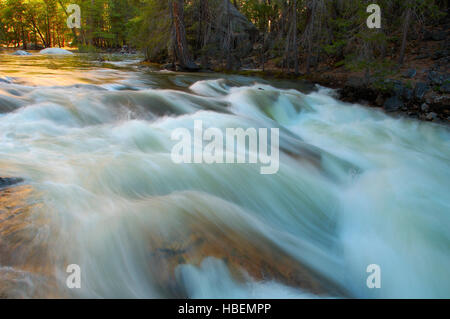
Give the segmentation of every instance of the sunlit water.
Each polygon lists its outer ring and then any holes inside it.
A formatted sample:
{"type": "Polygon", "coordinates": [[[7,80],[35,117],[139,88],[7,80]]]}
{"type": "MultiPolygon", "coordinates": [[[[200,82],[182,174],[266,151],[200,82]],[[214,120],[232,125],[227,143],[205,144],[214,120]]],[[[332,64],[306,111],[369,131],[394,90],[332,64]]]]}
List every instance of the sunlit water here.
{"type": "Polygon", "coordinates": [[[156,71],[124,58],[117,61],[96,62],[85,56],[56,57],[0,55],[0,176],[23,177],[25,181],[16,195],[0,194],[8,202],[8,196],[16,196],[15,205],[0,207],[0,297],[100,297],[281,298],[354,297],[358,298],[399,297],[450,297],[450,136],[448,128],[434,124],[390,117],[377,110],[342,103],[335,99],[332,91],[322,88],[311,90],[307,85],[283,81],[268,81],[256,78],[210,74],[180,74],[156,71]],[[180,126],[193,131],[194,120],[203,120],[205,127],[280,128],[280,171],[274,175],[260,175],[260,164],[173,164],[170,155],[172,148],[171,132],[180,126]],[[78,264],[82,271],[82,288],[70,290],[66,285],[68,264],[78,264]],[[366,283],[370,263],[381,266],[381,289],[369,289],[366,283]]]}

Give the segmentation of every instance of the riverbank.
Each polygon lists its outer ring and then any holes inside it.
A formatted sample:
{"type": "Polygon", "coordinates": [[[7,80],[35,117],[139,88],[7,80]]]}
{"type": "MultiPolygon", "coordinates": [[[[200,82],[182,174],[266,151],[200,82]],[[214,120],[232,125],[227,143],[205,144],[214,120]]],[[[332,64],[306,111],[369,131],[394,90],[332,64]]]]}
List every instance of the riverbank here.
{"type": "Polygon", "coordinates": [[[347,72],[343,69],[335,69],[324,72],[319,72],[308,75],[296,75],[292,73],[286,73],[281,70],[274,69],[264,71],[255,69],[251,70],[227,71],[218,69],[214,72],[259,77],[266,79],[283,79],[297,81],[306,81],[337,90],[339,100],[350,103],[357,103],[368,107],[379,108],[390,114],[409,117],[425,121],[429,121],[446,124],[450,124],[450,76],[448,72],[440,72],[433,69],[423,69],[419,70],[411,68],[396,76],[387,78],[378,77],[366,79],[362,74],[347,72]]]}
{"type": "MultiPolygon", "coordinates": [[[[260,62],[261,58],[258,54],[251,54],[237,63],[238,67],[232,71],[224,70],[224,61],[214,61],[209,64],[208,70],[218,72],[262,77],[268,79],[282,79],[307,81],[338,90],[340,100],[351,103],[357,103],[372,107],[380,108],[387,112],[426,121],[445,123],[450,123],[450,23],[449,18],[442,20],[440,24],[424,27],[422,31],[412,30],[408,33],[408,42],[404,61],[402,65],[398,65],[398,43],[390,41],[385,49],[385,55],[382,61],[374,60],[364,65],[331,56],[312,59],[310,72],[306,72],[305,65],[300,65],[298,74],[283,68],[283,60],[279,57],[268,58],[263,67],[260,62]]],[[[167,64],[162,67],[175,71],[182,71],[174,65],[167,64]]],[[[403,34],[399,33],[391,35],[400,39],[403,34]]],[[[307,57],[300,54],[300,61],[306,61],[307,57]]],[[[196,61],[200,66],[201,60],[196,61]]]]}

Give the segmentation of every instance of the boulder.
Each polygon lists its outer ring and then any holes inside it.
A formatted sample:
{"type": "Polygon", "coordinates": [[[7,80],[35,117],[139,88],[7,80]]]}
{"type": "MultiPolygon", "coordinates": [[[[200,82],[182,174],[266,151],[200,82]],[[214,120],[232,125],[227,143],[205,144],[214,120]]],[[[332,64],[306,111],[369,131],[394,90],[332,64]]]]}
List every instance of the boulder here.
{"type": "Polygon", "coordinates": [[[6,178],[0,177],[0,189],[3,188],[8,187],[13,185],[18,184],[24,181],[22,178],[6,178]]]}
{"type": "Polygon", "coordinates": [[[417,82],[414,92],[415,98],[419,100],[422,100],[427,92],[428,92],[430,88],[429,87],[426,83],[420,82],[418,84],[417,82]]]}
{"type": "Polygon", "coordinates": [[[432,112],[430,113],[428,113],[426,117],[427,120],[432,121],[436,120],[438,118],[436,113],[432,112]]]}
{"type": "Polygon", "coordinates": [[[401,99],[397,96],[394,96],[387,99],[384,104],[384,109],[388,112],[394,112],[400,110],[404,105],[404,104],[401,99]]]}
{"type": "Polygon", "coordinates": [[[11,82],[10,78],[6,77],[1,77],[0,75],[0,83],[11,83],[11,82]]]}
{"type": "Polygon", "coordinates": [[[384,98],[382,94],[378,94],[377,98],[376,98],[375,102],[377,106],[383,106],[384,102],[384,98]]]}
{"type": "Polygon", "coordinates": [[[423,112],[427,112],[429,110],[429,106],[425,103],[424,102],[421,106],[421,111],[423,112]]]}
{"type": "Polygon", "coordinates": [[[28,56],[32,55],[32,54],[26,51],[22,50],[19,50],[13,53],[12,54],[12,55],[23,56],[28,56]]]}
{"type": "Polygon", "coordinates": [[[43,50],[42,51],[41,49],[40,54],[51,55],[72,55],[73,53],[67,50],[59,48],[48,48],[43,50]]]}

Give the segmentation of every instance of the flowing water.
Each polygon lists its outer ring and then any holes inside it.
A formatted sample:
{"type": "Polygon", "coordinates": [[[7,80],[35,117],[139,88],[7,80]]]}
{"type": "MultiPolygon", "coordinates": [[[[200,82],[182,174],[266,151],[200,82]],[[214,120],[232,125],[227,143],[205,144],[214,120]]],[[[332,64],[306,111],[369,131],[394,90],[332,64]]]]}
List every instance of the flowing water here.
{"type": "Polygon", "coordinates": [[[257,78],[211,74],[183,74],[157,71],[131,60],[96,62],[87,56],[51,57],[39,56],[15,57],[4,54],[0,56],[0,177],[19,177],[25,179],[20,185],[0,190],[0,297],[147,298],[187,297],[192,298],[333,298],[450,297],[450,133],[447,127],[408,119],[395,119],[377,110],[338,102],[332,90],[286,81],[269,81],[257,78]],[[280,169],[276,175],[260,175],[260,164],[174,164],[170,155],[175,142],[171,140],[171,132],[177,128],[194,129],[194,120],[202,120],[205,127],[228,128],[280,128],[280,169]],[[369,289],[366,284],[367,265],[378,264],[381,270],[381,289],[369,289]],[[81,269],[81,289],[68,289],[66,266],[77,263],[81,269]]]}

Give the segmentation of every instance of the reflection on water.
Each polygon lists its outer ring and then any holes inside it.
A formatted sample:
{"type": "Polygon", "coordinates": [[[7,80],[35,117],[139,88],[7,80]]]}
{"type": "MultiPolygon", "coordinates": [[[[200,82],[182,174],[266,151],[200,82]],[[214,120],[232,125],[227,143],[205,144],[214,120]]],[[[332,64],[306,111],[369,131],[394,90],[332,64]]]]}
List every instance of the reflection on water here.
{"type": "MultiPolygon", "coordinates": [[[[450,173],[450,135],[447,128],[434,124],[391,118],[378,111],[341,103],[326,89],[312,90],[308,84],[209,73],[187,74],[156,70],[129,56],[99,55],[49,56],[13,56],[2,54],[0,58],[0,176],[16,176],[26,179],[17,186],[0,190],[0,297],[154,297],[228,298],[397,297],[450,297],[450,239],[450,200],[448,196],[450,173]],[[194,120],[202,120],[205,127],[280,128],[281,166],[277,175],[259,175],[259,165],[175,164],[170,160],[172,130],[179,127],[193,131],[194,120]],[[80,264],[83,276],[81,289],[76,291],[66,288],[67,264],[80,264]],[[382,268],[382,288],[373,290],[366,287],[366,267],[376,263],[382,268]]],[[[241,144],[237,151],[246,152],[241,144]]]]}

